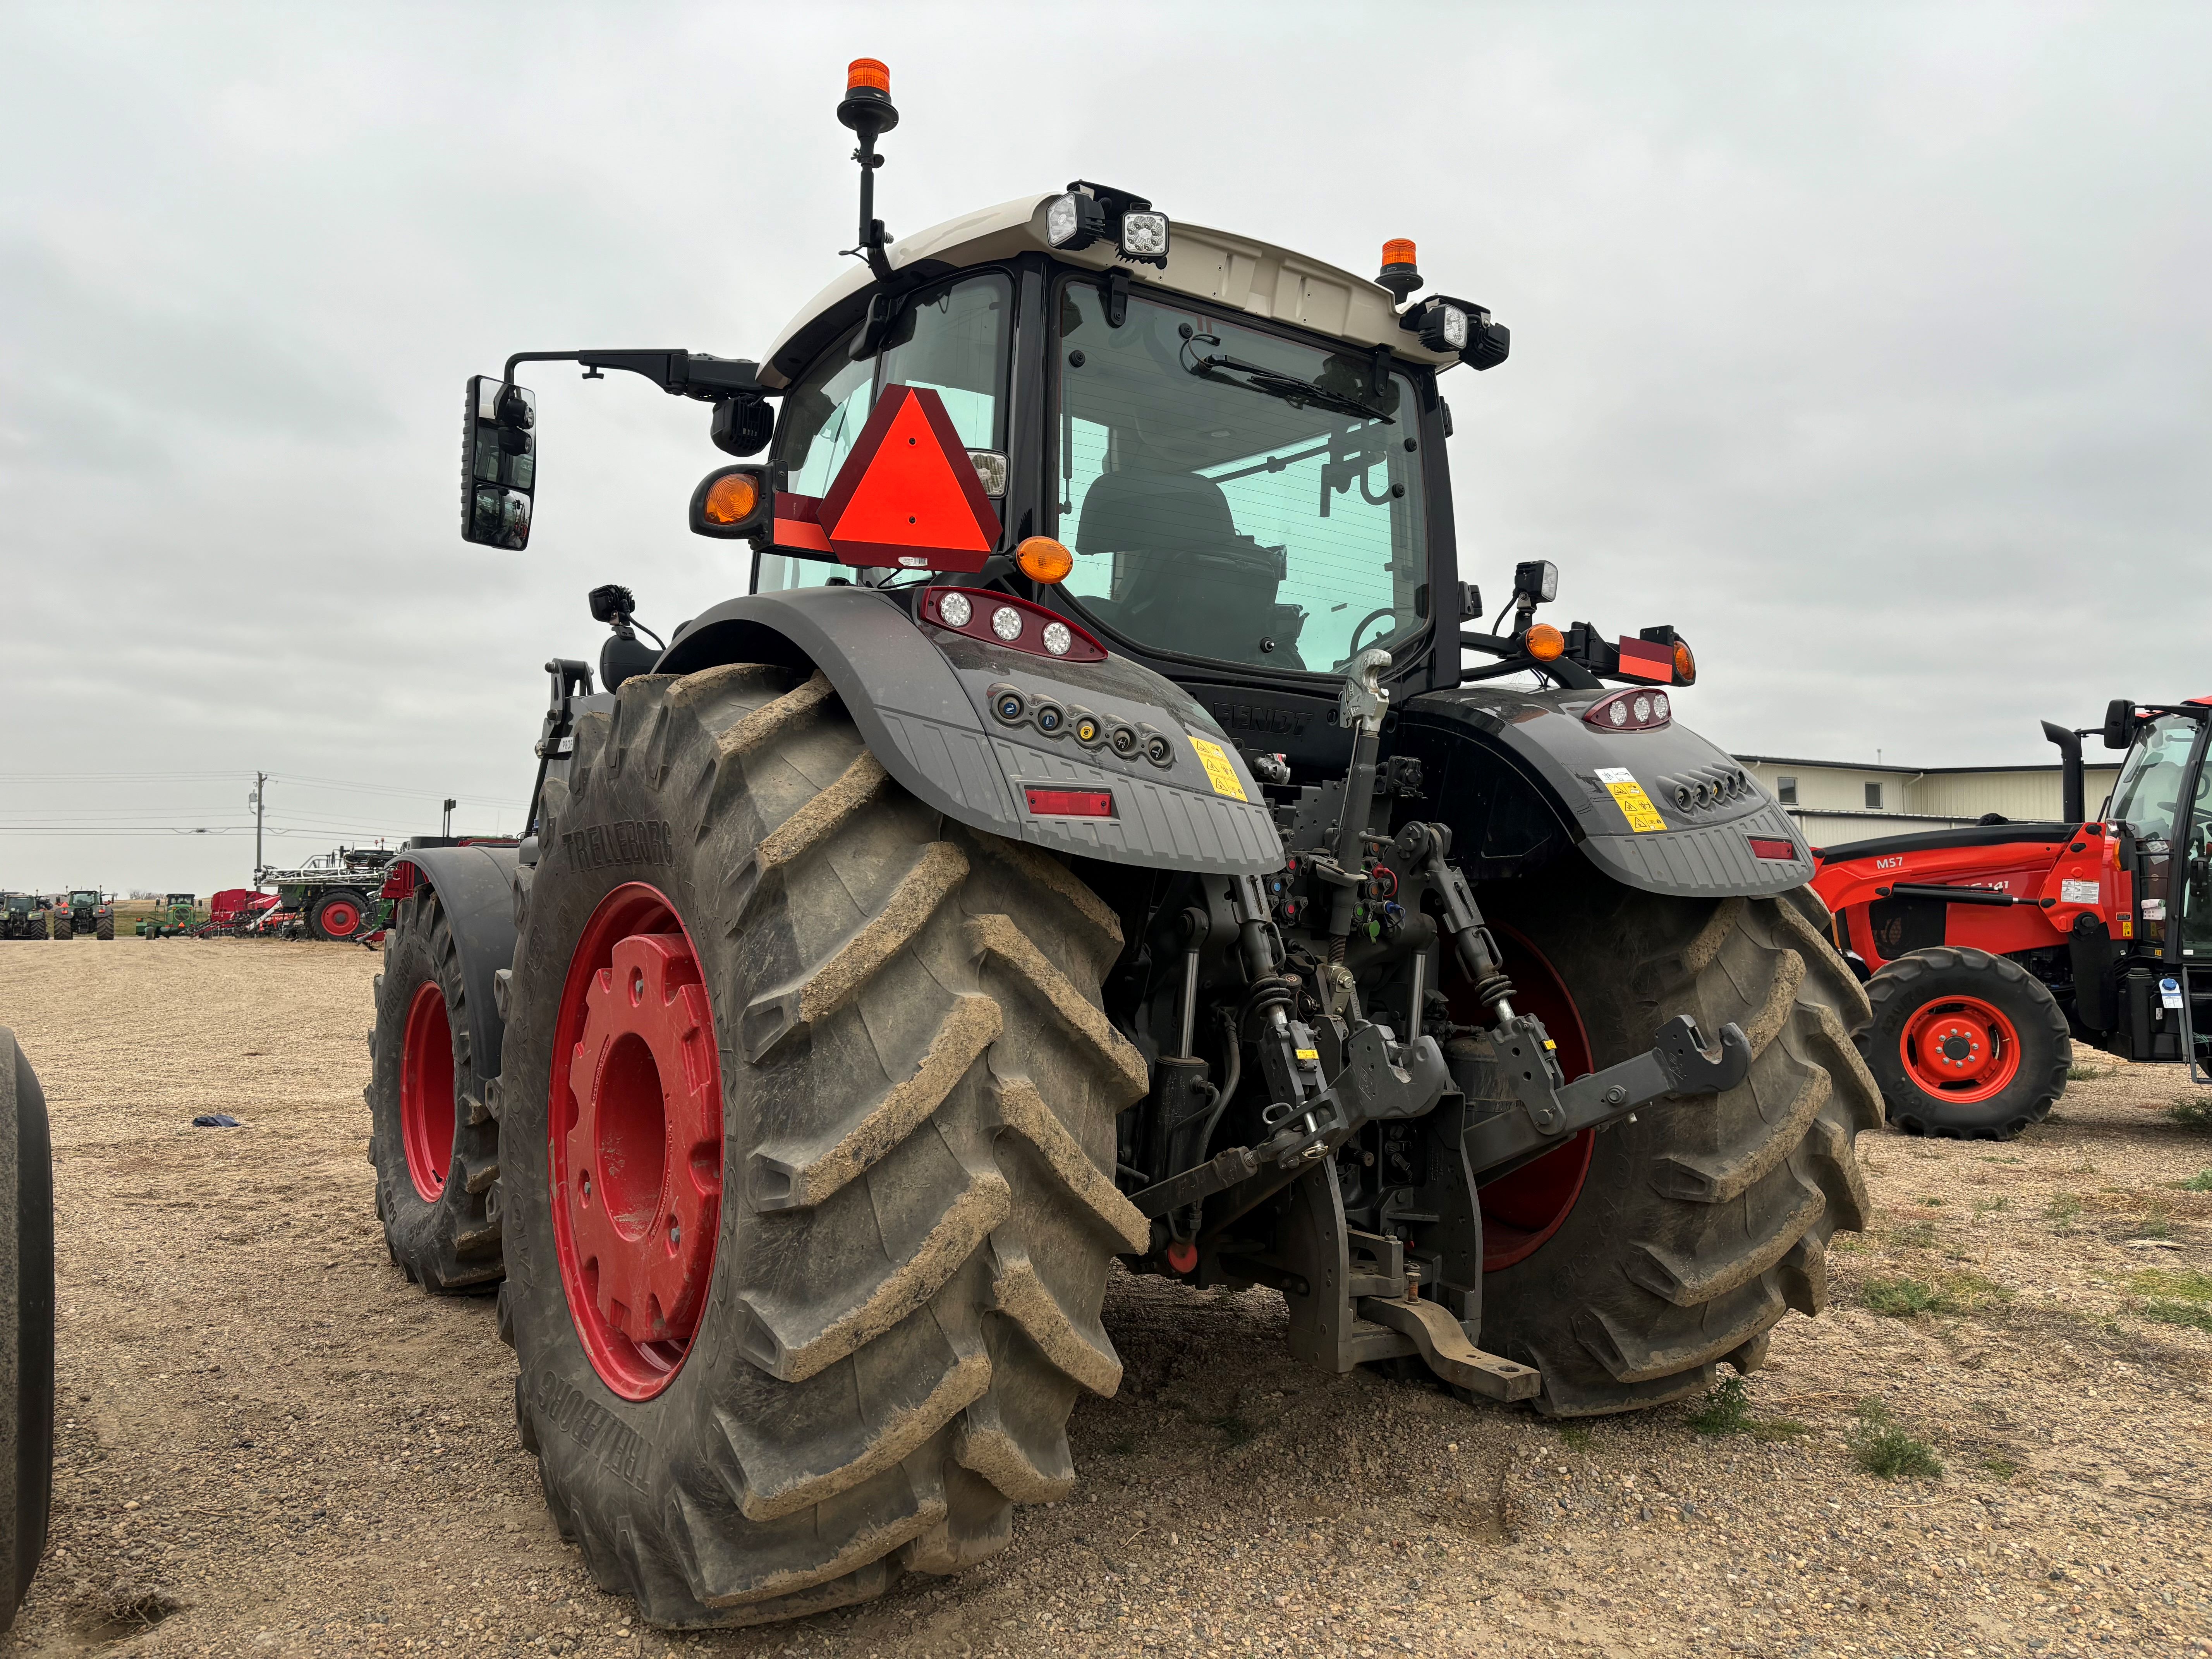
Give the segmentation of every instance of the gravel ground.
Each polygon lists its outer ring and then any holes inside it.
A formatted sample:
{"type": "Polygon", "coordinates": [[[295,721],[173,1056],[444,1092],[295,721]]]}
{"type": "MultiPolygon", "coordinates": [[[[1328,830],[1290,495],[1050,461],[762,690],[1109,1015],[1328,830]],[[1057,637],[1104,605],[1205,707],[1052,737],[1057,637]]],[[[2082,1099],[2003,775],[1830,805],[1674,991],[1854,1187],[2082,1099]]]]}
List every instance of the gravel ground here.
{"type": "Polygon", "coordinates": [[[11,1643],[21,1654],[506,1652],[955,1656],[1000,1655],[2212,1654],[2211,1194],[2182,1185],[2212,1163],[2212,1135],[2165,1115],[2191,1091],[2174,1069],[2096,1065],[2047,1124],[2005,1147],[1870,1137],[1861,1142],[1880,1212],[1874,1231],[1835,1254],[1831,1313],[1784,1322],[1729,1433],[1698,1433],[1680,1408],[1558,1428],[1520,1409],[1463,1407],[1424,1385],[1307,1373],[1283,1358],[1279,1297],[1198,1293],[1116,1275],[1106,1316],[1128,1368],[1118,1398],[1079,1405],[1072,1429],[1084,1481],[1067,1503],[1023,1512],[1012,1547],[958,1580],[911,1579],[880,1602],[784,1627],[676,1638],[638,1629],[557,1540],[511,1425],[512,1366],[485,1298],[430,1299],[389,1266],[374,1217],[362,1103],[374,953],[329,945],[127,940],[0,944],[0,1008],[41,1072],[55,1115],[60,1270],[59,1418],[52,1547],[11,1643]],[[1860,1467],[1869,1401],[1893,1435],[1925,1446],[1942,1474],[1882,1480],[1860,1467]],[[187,1127],[210,1109],[246,1120],[235,1131],[187,1127]]]}

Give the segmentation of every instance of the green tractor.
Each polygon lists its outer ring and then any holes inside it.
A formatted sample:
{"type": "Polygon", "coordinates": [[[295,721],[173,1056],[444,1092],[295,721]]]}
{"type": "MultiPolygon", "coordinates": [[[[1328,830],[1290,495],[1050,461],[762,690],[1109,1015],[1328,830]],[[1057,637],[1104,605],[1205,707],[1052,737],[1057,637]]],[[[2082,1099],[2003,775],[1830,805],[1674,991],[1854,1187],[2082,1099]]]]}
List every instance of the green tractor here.
{"type": "MultiPolygon", "coordinates": [[[[858,62],[839,115],[860,137],[862,254],[755,362],[672,350],[519,351],[463,398],[463,535],[478,546],[527,547],[538,429],[523,362],[630,372],[715,408],[708,436],[729,456],[694,493],[691,524],[738,557],[658,651],[619,583],[592,592],[599,664],[554,656],[520,845],[407,848],[396,858],[367,1095],[378,1210],[397,1268],[432,1291],[497,1290],[499,1332],[514,1346],[516,1425],[564,1538],[653,1625],[686,1628],[793,1619],[875,1597],[906,1573],[956,1573],[1006,1546],[1015,1504],[1061,1502],[1075,1490],[1068,1413],[1123,1374],[1102,1305],[1121,1273],[1280,1297],[1288,1351],[1331,1377],[1365,1366],[1564,1419],[1686,1401],[1765,1364],[1773,1327],[1829,1299],[1828,1238],[1869,1213],[1852,1146],[1881,1104],[1850,1036],[1868,1004],[1831,944],[1802,836],[1731,757],[1675,718],[1696,659],[1670,626],[1620,635],[1537,621],[1559,572],[1524,562],[1488,631],[1455,535],[1446,440],[1510,342],[1482,307],[1417,290],[1413,244],[1388,242],[1375,279],[1080,179],[890,241],[871,210],[876,137],[896,120],[882,64],[858,62]]],[[[1287,1410],[1276,1427],[1313,1457],[1376,1427],[1346,1389],[1318,1437],[1287,1410]]]]}
{"type": "Polygon", "coordinates": [[[38,894],[7,892],[0,894],[0,939],[42,939],[47,938],[48,926],[45,908],[38,894]]]}
{"type": "Polygon", "coordinates": [[[79,933],[90,933],[102,940],[112,940],[114,936],[114,917],[112,903],[98,890],[72,890],[64,902],[57,905],[52,913],[52,937],[57,939],[68,939],[79,933]]]}
{"type": "Polygon", "coordinates": [[[160,908],[139,920],[135,931],[142,938],[174,937],[191,933],[202,921],[194,894],[187,892],[170,892],[166,894],[160,908]]]}

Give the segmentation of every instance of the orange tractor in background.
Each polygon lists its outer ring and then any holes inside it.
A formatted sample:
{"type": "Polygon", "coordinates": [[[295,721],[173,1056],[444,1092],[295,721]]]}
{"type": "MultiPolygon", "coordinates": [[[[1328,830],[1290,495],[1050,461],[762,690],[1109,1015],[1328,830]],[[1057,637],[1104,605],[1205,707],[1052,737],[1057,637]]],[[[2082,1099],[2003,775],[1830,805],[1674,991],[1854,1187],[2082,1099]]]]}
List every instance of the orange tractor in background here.
{"type": "Polygon", "coordinates": [[[2111,703],[2103,726],[2077,731],[2044,722],[2043,732],[2063,753],[2062,823],[1987,822],[1958,829],[1888,836],[1817,850],[1814,889],[1832,910],[1834,942],[1863,975],[1874,1013],[1860,1040],[1893,1123],[1906,1132],[1972,1139],[2008,1139],[2046,1115],[2067,1083],[2075,1040],[2133,1061],[2187,1062],[2196,1080],[2212,1048],[2206,1006],[2212,986],[2212,858],[2208,858],[2206,744],[2212,696],[2176,704],[2111,703]],[[2127,754],[2112,794],[2094,820],[2086,812],[2081,738],[2094,732],[2127,754]]]}

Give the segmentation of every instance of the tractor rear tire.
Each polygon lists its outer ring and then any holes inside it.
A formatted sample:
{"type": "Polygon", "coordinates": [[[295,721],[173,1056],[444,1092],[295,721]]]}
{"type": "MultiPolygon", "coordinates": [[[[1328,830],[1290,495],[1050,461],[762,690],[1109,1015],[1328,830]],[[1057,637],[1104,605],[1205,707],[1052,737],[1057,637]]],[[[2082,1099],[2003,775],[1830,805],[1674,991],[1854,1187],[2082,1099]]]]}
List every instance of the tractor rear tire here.
{"type": "Polygon", "coordinates": [[[343,889],[331,889],[318,895],[307,909],[306,919],[311,937],[329,942],[349,942],[374,927],[375,904],[359,891],[343,889]]]}
{"type": "Polygon", "coordinates": [[[409,1279],[435,1292],[482,1290],[502,1277],[502,1231],[495,1206],[500,1153],[498,1125],[490,1116],[473,1062],[469,1006],[450,922],[434,889],[424,886],[402,902],[386,941],[384,968],[374,981],[378,1022],[371,1035],[372,1081],[363,1093],[371,1117],[370,1160],[376,1170],[378,1203],[390,1254],[409,1279]]]}
{"type": "Polygon", "coordinates": [[[114,937],[114,923],[112,916],[99,919],[95,925],[94,936],[97,940],[112,941],[114,937]]]}
{"type": "Polygon", "coordinates": [[[1863,1053],[1881,1090],[1892,1125],[1905,1133],[1966,1139],[2007,1140],[2045,1118],[2066,1087],[2072,1062],[2072,1036],[2066,1015],[2048,988],[2011,958],[1966,947],[1936,946],[1907,954],[1885,965],[1867,984],[1872,1017],[1858,1037],[1863,1053]]]}
{"type": "Polygon", "coordinates": [[[38,1081],[10,1030],[0,1027],[0,1632],[12,1626],[43,1553],[47,1536],[52,1486],[54,1388],[54,1250],[51,1143],[47,1112],[38,1081]]]}
{"type": "Polygon", "coordinates": [[[955,1572],[1009,1542],[1012,1504],[1061,1499],[1075,1479],[1064,1425],[1079,1392],[1115,1393],[1121,1364],[1098,1319],[1110,1258],[1147,1243],[1148,1227],[1112,1183],[1115,1117],[1145,1089],[1143,1060],[1103,1016],[1100,981],[1121,947],[1115,915],[1054,859],[951,823],[890,781],[822,676],[732,665],[624,681],[614,710],[580,719],[571,776],[544,787],[541,862],[516,871],[520,935],[498,1089],[509,1277],[500,1300],[518,1357],[517,1424],[556,1518],[603,1589],[631,1594],[648,1623],[674,1628],[768,1623],[872,1598],[907,1571],[955,1572]]]}
{"type": "Polygon", "coordinates": [[[70,919],[65,916],[58,916],[54,920],[51,938],[58,940],[67,940],[72,937],[72,924],[70,919]]]}
{"type": "Polygon", "coordinates": [[[1856,1135],[1880,1124],[1880,1098],[1850,1035],[1867,1015],[1866,996],[1826,936],[1827,911],[1808,889],[1777,897],[1703,902],[1638,892],[1577,868],[1485,890],[1485,911],[1536,945],[1571,996],[1595,1068],[1647,1049],[1660,1023],[1690,1013],[1709,1037],[1727,1020],[1742,1027],[1754,1054],[1747,1080],[1723,1094],[1658,1102],[1592,1137],[1586,1172],[1554,1231],[1483,1278],[1482,1345],[1541,1371],[1540,1411],[1574,1417],[1648,1407],[1712,1389],[1723,1361],[1744,1374],[1764,1364],[1771,1329],[1789,1309],[1816,1316],[1827,1301],[1826,1243],[1835,1230],[1863,1231],[1870,1208],[1853,1148],[1856,1135]]]}

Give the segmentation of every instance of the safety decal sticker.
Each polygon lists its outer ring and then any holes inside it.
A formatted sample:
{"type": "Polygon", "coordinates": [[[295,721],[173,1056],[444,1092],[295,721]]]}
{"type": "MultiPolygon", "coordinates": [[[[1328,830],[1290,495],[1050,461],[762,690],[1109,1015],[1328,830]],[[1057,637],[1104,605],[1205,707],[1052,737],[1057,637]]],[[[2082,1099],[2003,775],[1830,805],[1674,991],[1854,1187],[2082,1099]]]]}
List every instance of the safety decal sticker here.
{"type": "Polygon", "coordinates": [[[1618,804],[1631,830],[1638,833],[1665,830],[1666,825],[1650,799],[1628,768],[1598,768],[1593,775],[1618,804]]]}
{"type": "Polygon", "coordinates": [[[2099,881],[2062,878],[2061,902],[2067,904],[2096,904],[2101,896],[2099,881]]]}
{"type": "Polygon", "coordinates": [[[1249,798],[1238,777],[1234,765],[1219,744],[1193,735],[1190,740],[1202,764],[1215,793],[1249,803],[1249,798]]]}

